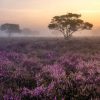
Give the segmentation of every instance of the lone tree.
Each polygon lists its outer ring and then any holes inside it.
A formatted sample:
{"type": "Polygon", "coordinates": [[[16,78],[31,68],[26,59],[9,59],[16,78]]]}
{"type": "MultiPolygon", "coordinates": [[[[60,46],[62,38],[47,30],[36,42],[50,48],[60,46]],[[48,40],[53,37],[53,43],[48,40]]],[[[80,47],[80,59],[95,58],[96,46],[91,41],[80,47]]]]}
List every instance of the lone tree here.
{"type": "Polygon", "coordinates": [[[50,24],[48,25],[49,29],[52,29],[60,31],[64,36],[65,39],[67,39],[73,36],[72,35],[72,34],[77,31],[80,30],[85,30],[83,29],[90,30],[91,30],[93,26],[92,24],[88,22],[85,22],[79,18],[82,16],[79,14],[69,13],[65,15],[57,16],[53,17],[53,19],[52,19],[50,24]]]}
{"type": "Polygon", "coordinates": [[[3,31],[7,32],[9,37],[11,37],[12,33],[20,33],[21,32],[20,27],[18,24],[14,24],[6,23],[2,25],[1,24],[0,30],[3,31]]]}

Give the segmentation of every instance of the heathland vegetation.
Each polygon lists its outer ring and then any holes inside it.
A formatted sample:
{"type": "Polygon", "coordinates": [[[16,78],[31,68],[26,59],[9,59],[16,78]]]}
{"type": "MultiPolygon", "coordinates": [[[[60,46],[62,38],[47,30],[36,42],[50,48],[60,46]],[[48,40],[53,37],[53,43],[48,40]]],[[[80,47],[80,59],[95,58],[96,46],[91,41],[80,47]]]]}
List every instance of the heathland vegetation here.
{"type": "Polygon", "coordinates": [[[86,38],[74,39],[67,41],[62,40],[64,39],[51,39],[47,38],[45,39],[41,38],[37,39],[33,38],[12,38],[6,39],[8,38],[3,38],[1,39],[0,40],[0,100],[100,100],[100,38],[95,38],[88,39],[86,38]]]}

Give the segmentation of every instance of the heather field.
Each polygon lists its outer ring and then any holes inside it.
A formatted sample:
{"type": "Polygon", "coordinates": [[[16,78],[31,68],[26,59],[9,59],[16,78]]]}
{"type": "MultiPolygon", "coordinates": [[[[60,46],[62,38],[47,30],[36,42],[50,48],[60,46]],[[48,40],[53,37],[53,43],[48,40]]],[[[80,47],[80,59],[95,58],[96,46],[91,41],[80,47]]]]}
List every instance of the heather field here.
{"type": "Polygon", "coordinates": [[[0,38],[0,100],[100,100],[100,37],[96,38],[74,38],[70,40],[66,41],[61,38],[62,39],[52,38],[4,38],[0,38]]]}

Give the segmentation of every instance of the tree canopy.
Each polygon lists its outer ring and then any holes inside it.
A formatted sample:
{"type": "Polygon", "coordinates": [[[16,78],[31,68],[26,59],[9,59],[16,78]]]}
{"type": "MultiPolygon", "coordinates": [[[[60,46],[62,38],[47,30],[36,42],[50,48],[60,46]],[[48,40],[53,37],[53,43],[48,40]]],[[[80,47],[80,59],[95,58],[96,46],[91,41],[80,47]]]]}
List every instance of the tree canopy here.
{"type": "Polygon", "coordinates": [[[21,31],[19,25],[17,24],[13,24],[7,23],[2,25],[1,25],[0,29],[3,31],[6,31],[8,33],[16,33],[21,31]]]}
{"type": "Polygon", "coordinates": [[[71,37],[73,33],[79,30],[86,30],[84,29],[89,30],[91,30],[93,26],[94,25],[88,22],[84,22],[81,18],[80,20],[81,15],[79,14],[69,13],[65,15],[57,16],[53,17],[53,19],[52,19],[50,24],[48,25],[49,29],[52,29],[60,31],[62,33],[63,33],[65,39],[68,38],[70,38],[71,37]]]}
{"type": "Polygon", "coordinates": [[[12,33],[20,33],[21,31],[19,24],[15,24],[5,23],[6,24],[2,24],[0,27],[0,30],[5,32],[8,33],[9,38],[10,37],[12,33]]]}

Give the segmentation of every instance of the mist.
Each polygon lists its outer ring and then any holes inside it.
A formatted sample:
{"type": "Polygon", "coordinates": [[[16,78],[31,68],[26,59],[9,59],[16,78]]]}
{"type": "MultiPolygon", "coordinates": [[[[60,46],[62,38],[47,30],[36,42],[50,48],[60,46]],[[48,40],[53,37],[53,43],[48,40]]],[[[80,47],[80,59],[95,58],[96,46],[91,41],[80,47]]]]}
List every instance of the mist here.
{"type": "MultiPolygon", "coordinates": [[[[21,33],[11,33],[11,36],[10,37],[34,37],[38,35],[40,33],[38,31],[26,32],[22,31],[21,33]]],[[[0,31],[0,37],[9,37],[9,35],[10,34],[4,31],[0,31]]]]}
{"type": "MultiPolygon", "coordinates": [[[[63,37],[63,34],[58,31],[49,30],[46,26],[46,28],[42,28],[42,26],[40,29],[40,27],[36,29],[27,28],[23,28],[21,33],[11,33],[11,37],[63,37]]],[[[98,27],[99,28],[94,28],[91,30],[86,30],[78,31],[74,33],[73,32],[73,37],[96,37],[100,36],[100,28],[98,27]]],[[[1,31],[0,29],[0,37],[9,37],[9,33],[8,33],[4,31],[1,31]]]]}

